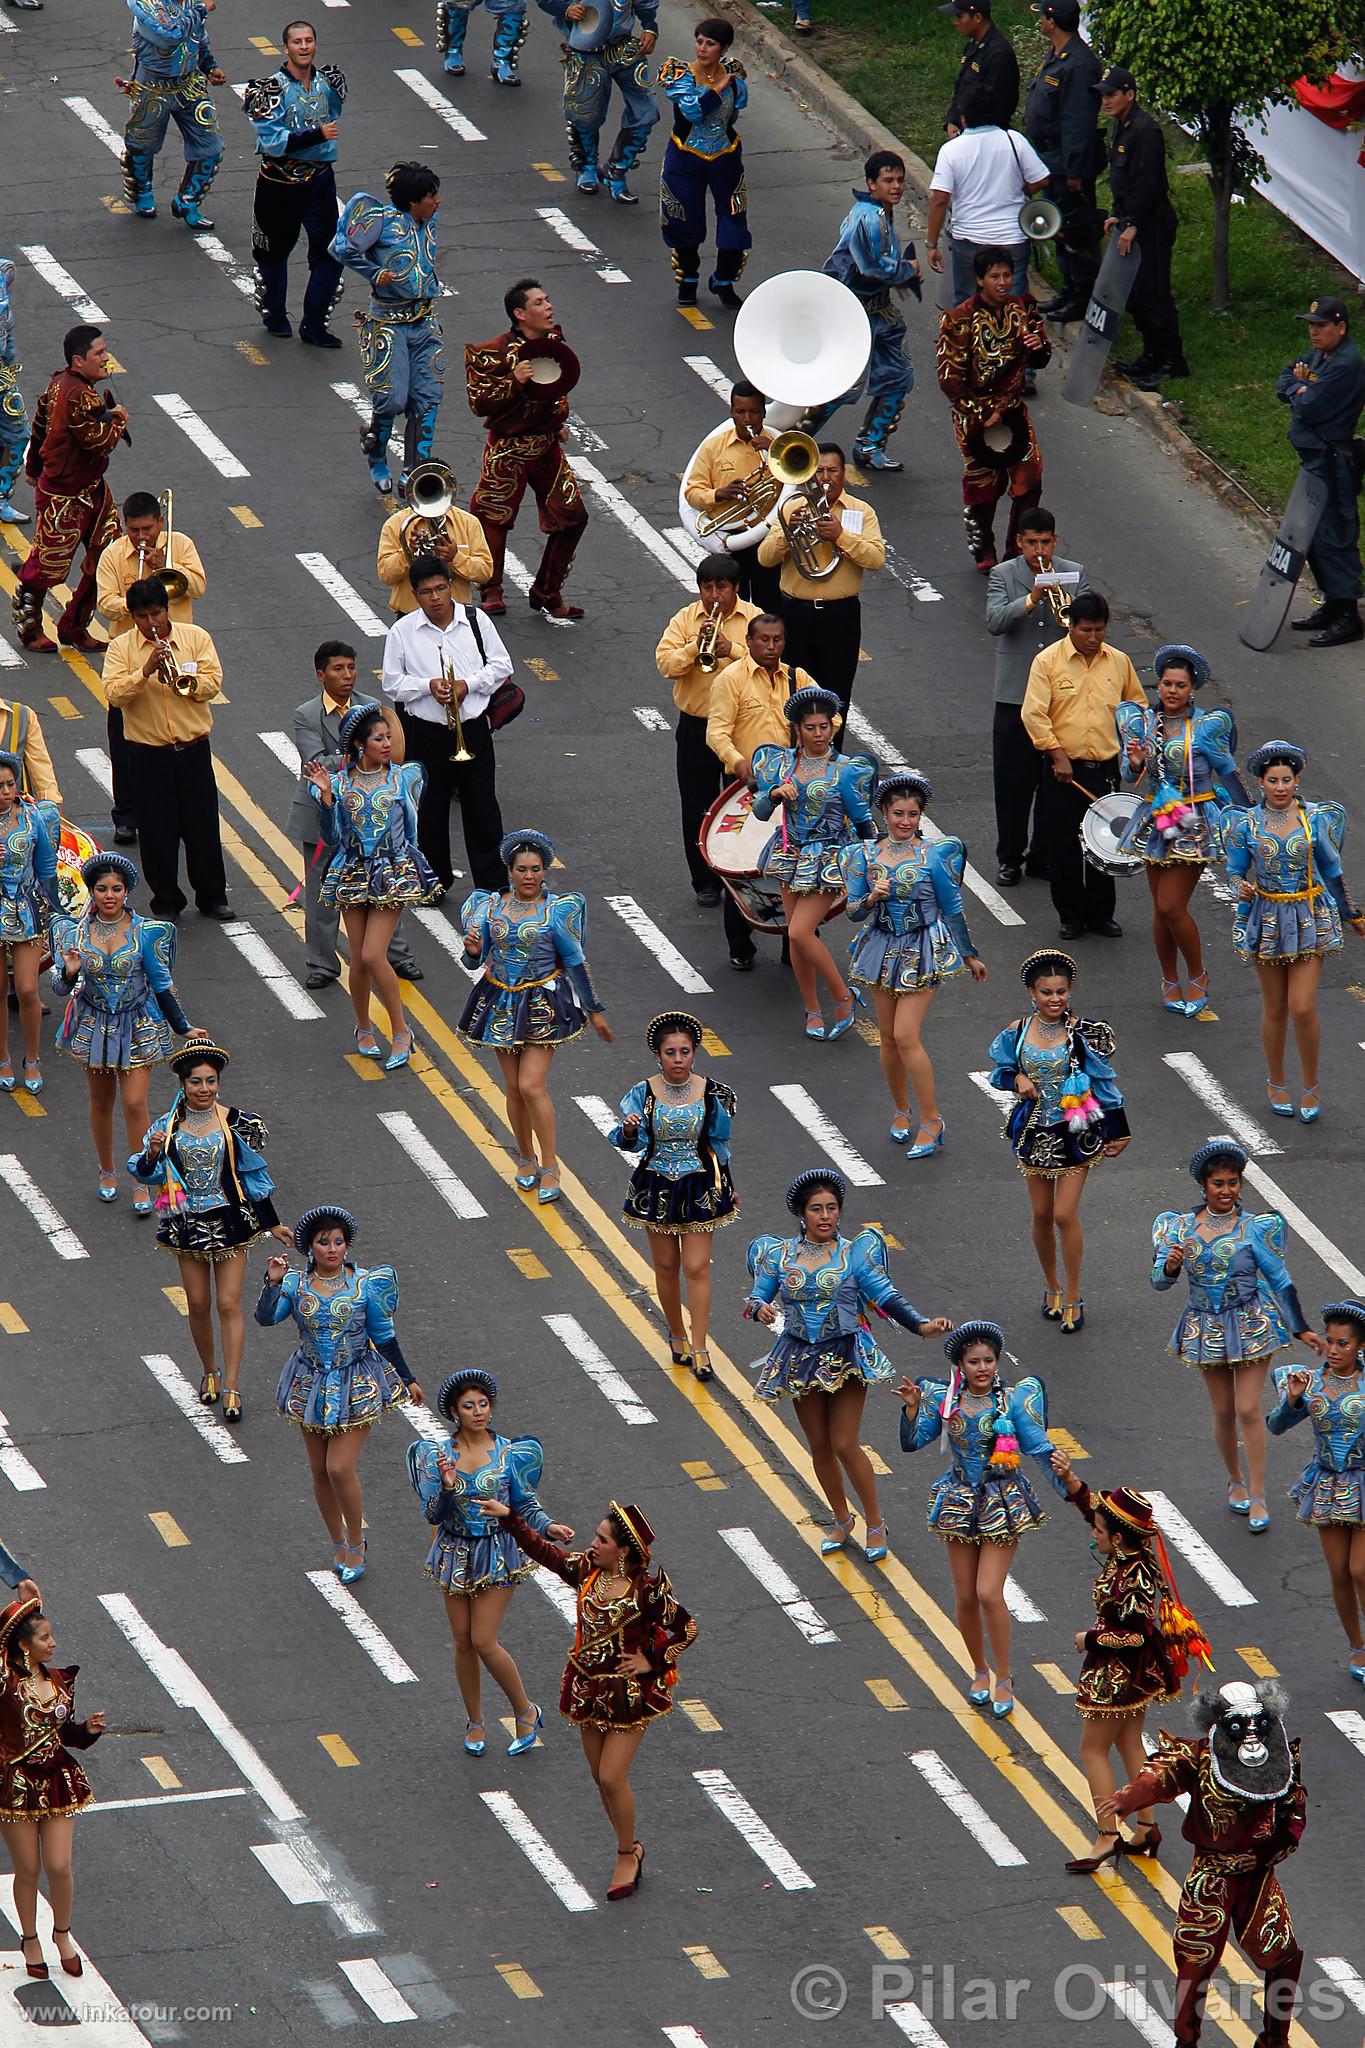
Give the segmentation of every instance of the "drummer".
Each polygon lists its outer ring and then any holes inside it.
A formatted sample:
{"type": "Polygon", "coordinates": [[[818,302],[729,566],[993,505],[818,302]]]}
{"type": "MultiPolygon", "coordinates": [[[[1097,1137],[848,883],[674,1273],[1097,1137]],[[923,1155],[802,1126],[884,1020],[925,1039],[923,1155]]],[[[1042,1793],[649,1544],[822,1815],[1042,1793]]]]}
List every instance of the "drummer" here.
{"type": "Polygon", "coordinates": [[[740,655],[748,624],[761,607],[741,600],[738,593],[740,571],[735,561],[726,554],[708,555],[697,567],[698,600],[675,613],[656,648],[655,662],[661,676],[671,681],[678,718],[676,730],[676,765],[685,853],[697,902],[705,908],[720,905],[724,893],[700,849],[700,830],[707,810],[719,793],[722,779],[717,761],[707,744],[706,732],[713,679],[740,655]]]}
{"type": "Polygon", "coordinates": [[[1090,932],[1113,939],[1123,934],[1115,919],[1116,895],[1114,880],[1084,857],[1079,836],[1089,802],[1119,789],[1120,767],[1116,709],[1121,700],[1146,706],[1146,695],[1129,656],[1105,644],[1110,612],[1105,598],[1093,591],[1080,594],[1072,601],[1066,635],[1036,656],[1031,665],[1021,713],[1023,725],[1035,749],[1046,757],[1037,798],[1035,827],[1059,921],[1059,937],[1070,942],[1090,932]]]}

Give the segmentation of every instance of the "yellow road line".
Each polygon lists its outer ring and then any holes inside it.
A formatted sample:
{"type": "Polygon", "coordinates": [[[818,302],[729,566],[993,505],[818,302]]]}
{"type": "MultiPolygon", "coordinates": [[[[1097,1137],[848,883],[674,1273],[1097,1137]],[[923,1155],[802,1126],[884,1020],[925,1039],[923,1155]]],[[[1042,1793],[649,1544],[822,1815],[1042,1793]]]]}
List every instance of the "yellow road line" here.
{"type": "Polygon", "coordinates": [[[703,1978],[710,1980],[728,1979],[729,1973],[707,1946],[699,1945],[684,1945],[683,1952],[694,1965],[703,1978]]]}
{"type": "Polygon", "coordinates": [[[50,705],[62,719],[70,721],[83,719],[84,713],[65,695],[49,696],[50,705]]]}
{"type": "Polygon", "coordinates": [[[263,528],[263,521],[247,506],[230,506],[228,509],[244,528],[251,530],[259,530],[263,528]]]}
{"type": "Polygon", "coordinates": [[[880,1678],[865,1680],[866,1686],[881,1706],[888,1711],[897,1711],[908,1710],[908,1703],[889,1680],[880,1678]]]}
{"type": "Polygon", "coordinates": [[[1034,1668],[1054,1692],[1063,1695],[1073,1695],[1075,1690],[1074,1684],[1055,1662],[1044,1662],[1035,1664],[1034,1668]]]}
{"type": "Polygon", "coordinates": [[[498,1963],[496,1967],[499,1975],[518,1999],[540,1998],[543,1994],[529,1974],[519,1963],[498,1963]]]}
{"type": "Polygon", "coordinates": [[[507,1256],[514,1266],[524,1277],[534,1280],[551,1278],[549,1270],[531,1248],[507,1248],[507,1256]]]}
{"type": "Polygon", "coordinates": [[[32,1118],[44,1118],[47,1113],[36,1096],[22,1087],[15,1091],[11,1099],[23,1115],[32,1118]]]}
{"type": "Polygon", "coordinates": [[[339,1768],[358,1767],[360,1760],[339,1733],[319,1734],[317,1740],[335,1764],[339,1768]]]}
{"type": "Polygon", "coordinates": [[[714,1473],[709,1463],[705,1461],[683,1461],[681,1468],[697,1485],[701,1491],[726,1490],[727,1482],[714,1473]]]}
{"type": "Polygon", "coordinates": [[[395,26],[391,32],[408,48],[417,48],[424,47],[423,39],[415,34],[413,30],[407,27],[395,26]]]}
{"type": "Polygon", "coordinates": [[[1104,1937],[1101,1930],[1087,1913],[1077,1905],[1060,1906],[1056,1909],[1058,1916],[1069,1926],[1079,1939],[1086,1941],[1102,1940],[1104,1937]]]}
{"type": "Polygon", "coordinates": [[[1262,1677],[1275,1677],[1279,1675],[1277,1669],[1262,1650],[1253,1645],[1237,1649],[1237,1653],[1255,1675],[1262,1677]]]}
{"type": "Polygon", "coordinates": [[[901,1940],[886,1926],[871,1926],[863,1929],[869,1939],[883,1957],[892,1961],[908,1961],[910,1953],[901,1940]]]}
{"type": "Polygon", "coordinates": [[[531,167],[535,170],[548,182],[565,182],[564,174],[548,163],[533,163],[531,167]]]}
{"type": "Polygon", "coordinates": [[[712,331],[713,324],[695,307],[680,307],[676,309],[686,322],[697,331],[712,331]]]}
{"type": "Polygon", "coordinates": [[[1063,1450],[1072,1461],[1088,1459],[1090,1455],[1069,1431],[1049,1426],[1049,1435],[1056,1447],[1063,1450]]]}
{"type": "Polygon", "coordinates": [[[162,1293],[181,1316],[188,1316],[188,1309],[186,1291],[181,1285],[169,1285],[162,1288],[162,1293]]]}
{"type": "Polygon", "coordinates": [[[680,1709],[700,1732],[709,1733],[723,1732],[721,1723],[703,1701],[696,1699],[688,1699],[677,1702],[680,1709]]]}
{"type": "Polygon", "coordinates": [[[142,1757],[141,1762],[161,1789],[172,1790],[182,1787],[182,1781],[163,1756],[155,1755],[142,1757]]]}
{"type": "Polygon", "coordinates": [[[0,1331],[13,1335],[29,1333],[29,1327],[12,1304],[7,1301],[0,1301],[0,1331]]]}
{"type": "Polygon", "coordinates": [[[164,1511],[153,1511],[148,1514],[149,1520],[162,1538],[167,1547],[188,1547],[191,1540],[186,1534],[172,1515],[164,1511]]]}

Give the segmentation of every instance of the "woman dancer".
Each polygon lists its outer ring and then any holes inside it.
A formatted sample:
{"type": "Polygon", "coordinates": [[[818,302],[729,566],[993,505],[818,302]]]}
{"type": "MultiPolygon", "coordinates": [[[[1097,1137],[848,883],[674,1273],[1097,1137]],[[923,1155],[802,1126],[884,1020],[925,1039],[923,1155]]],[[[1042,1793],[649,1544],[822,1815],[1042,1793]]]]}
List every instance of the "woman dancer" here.
{"type": "Polygon", "coordinates": [[[267,1261],[264,1285],[254,1311],[256,1323],[270,1328],[293,1316],[302,1340],[284,1364],[275,1402],[284,1419],[300,1426],[309,1463],[315,1499],[333,1544],[333,1569],[345,1585],[364,1577],[367,1562],[362,1490],[356,1469],[371,1426],[390,1407],[407,1399],[420,1405],[424,1392],[408,1368],[393,1328],[399,1290],[393,1267],[360,1268],[347,1257],[357,1228],[353,1215],[335,1204],[308,1210],[294,1226],[293,1243],[308,1263],[301,1274],[279,1253],[267,1261]]]}
{"type": "Polygon", "coordinates": [[[1021,1452],[1034,1458],[1050,1485],[1064,1491],[1052,1465],[1053,1447],[1046,1433],[1046,1395],[1042,1380],[1030,1375],[1007,1387],[998,1369],[1005,1342],[1000,1324],[973,1318],[958,1325],[943,1344],[952,1369],[949,1381],[904,1378],[896,1390],[902,1402],[900,1448],[910,1454],[942,1438],[953,1463],[930,1489],[928,1527],[946,1543],[954,1589],[957,1626],[975,1666],[967,1698],[974,1705],[990,1705],[994,1718],[1006,1719],[1014,1709],[1011,1669],[1011,1621],[1004,1590],[1021,1536],[1048,1520],[1027,1477],[1020,1470],[1021,1452]],[[988,1636],[995,1675],[993,1685],[985,1654],[988,1636]]]}
{"type": "Polygon", "coordinates": [[[810,685],[790,695],[783,708],[793,737],[791,746],[762,745],[754,750],[753,815],[767,821],[780,809],[780,824],[759,855],[759,872],[780,884],[793,972],[805,1007],[805,1036],[815,1040],[835,1040],[846,1033],[855,1018],[855,1001],[820,934],[820,927],[844,891],[840,852],[871,826],[870,794],[876,773],[875,763],[865,755],[842,756],[832,745],[841,702],[835,694],[810,685]],[[827,1032],[820,1004],[819,983],[822,979],[835,999],[834,1019],[827,1032]]]}
{"type": "Polygon", "coordinates": [[[1251,804],[1233,758],[1238,736],[1232,714],[1223,708],[1195,714],[1193,696],[1210,681],[1211,666],[1193,647],[1171,643],[1158,649],[1154,664],[1159,688],[1156,708],[1121,702],[1115,711],[1124,780],[1142,786],[1143,801],[1120,839],[1120,847],[1143,857],[1153,905],[1153,940],[1162,974],[1162,1003],[1167,1010],[1186,1017],[1197,1016],[1207,1003],[1208,984],[1199,929],[1189,907],[1206,863],[1223,861],[1219,822],[1226,806],[1251,804]],[[1183,954],[1188,972],[1188,998],[1182,997],[1178,957],[1183,954]]]}
{"type": "Polygon", "coordinates": [[[403,1068],[410,1059],[413,1037],[404,1012],[397,974],[388,961],[388,945],[405,906],[429,901],[439,893],[440,883],[417,845],[417,811],[426,773],[418,763],[393,764],[391,733],[382,708],[370,702],[354,706],[341,721],[338,733],[344,764],[332,774],[315,761],[304,769],[320,808],[323,841],[336,849],[318,891],[322,904],[341,908],[349,949],[348,987],[355,1015],[355,1047],[361,1058],[383,1059],[370,1016],[371,992],[376,991],[390,1018],[391,1048],[385,1071],[403,1068]]]}
{"type": "Polygon", "coordinates": [[[547,1085],[555,1049],[582,1034],[585,1012],[598,1035],[609,1043],[613,1035],[593,988],[584,951],[586,900],[582,894],[553,895],[546,888],[546,876],[556,853],[552,841],[540,831],[524,829],[505,836],[498,851],[510,877],[507,893],[475,889],[460,910],[466,956],[485,967],[460,1019],[459,1032],[470,1044],[493,1047],[501,1067],[509,1120],[519,1151],[515,1184],[525,1192],[535,1187],[540,1205],[561,1200],[554,1105],[547,1085]]]}
{"type": "Polygon", "coordinates": [[[169,1062],[181,1085],[171,1109],[151,1124],[139,1150],[128,1162],[129,1170],[144,1186],[159,1188],[157,1242],[177,1256],[193,1341],[203,1369],[198,1398],[212,1406],[219,1395],[212,1307],[216,1297],[222,1352],[223,1422],[239,1423],[243,1410],[238,1380],[244,1345],[242,1294],[248,1248],[266,1234],[289,1246],[292,1234],[281,1224],[272,1201],[273,1182],[261,1153],[269,1135],[260,1118],[219,1101],[220,1078],[230,1055],[206,1037],[193,1037],[169,1062]]]}
{"type": "Polygon", "coordinates": [[[1286,1028],[1292,1022],[1304,1083],[1298,1113],[1304,1123],[1316,1122],[1321,1113],[1318,1082],[1320,1031],[1316,1000],[1323,958],[1343,945],[1342,921],[1349,922],[1357,936],[1365,936],[1365,917],[1354,907],[1342,874],[1341,853],[1348,818],[1340,803],[1307,803],[1297,794],[1306,757],[1304,750],[1291,742],[1270,741],[1248,756],[1247,769],[1260,781],[1261,801],[1251,810],[1232,812],[1222,823],[1228,876],[1238,884],[1239,902],[1234,916],[1233,941],[1239,956],[1255,964],[1262,993],[1261,1035],[1268,1070],[1267,1095],[1273,1114],[1290,1119],[1295,1114],[1285,1076],[1286,1028]]]}
{"type": "Polygon", "coordinates": [[[850,945],[850,981],[873,988],[879,1026],[881,1067],[896,1111],[888,1132],[894,1143],[907,1145],[908,1160],[930,1156],[946,1144],[946,1126],[937,1105],[933,1067],[921,1040],[925,1020],[941,981],[966,971],[979,983],[987,979],[987,968],[977,955],[965,919],[960,887],[967,857],[962,840],[950,836],[930,843],[921,838],[922,817],[933,792],[928,776],[908,768],[884,777],[874,799],[887,828],[884,838],[848,849],[841,861],[850,919],[864,926],[850,945]],[[913,1087],[919,1117],[913,1144],[909,1093],[913,1087]]]}
{"type": "MultiPolygon", "coordinates": [[[[193,1030],[181,1007],[171,978],[177,949],[174,923],[148,920],[128,907],[128,894],[139,882],[138,868],[122,855],[101,853],[87,859],[80,870],[90,898],[79,919],[54,918],[52,936],[54,990],[70,998],[55,1043],[86,1067],[89,1095],[89,1118],[99,1166],[98,1195],[106,1204],[117,1200],[119,1189],[113,1146],[115,1098],[121,1098],[128,1147],[135,1148],[147,1127],[150,1069],[173,1052],[172,1032],[185,1036],[193,1030]]],[[[149,1189],[134,1195],[135,1214],[149,1217],[154,1203],[149,1189]]]]}
{"type": "Polygon", "coordinates": [[[565,1555],[500,1499],[487,1501],[484,1512],[507,1522],[509,1535],[535,1560],[578,1590],[578,1623],[574,1646],[566,1663],[560,1701],[561,1715],[579,1726],[585,1756],[617,1841],[616,1865],[607,1900],[621,1900],[638,1890],[645,1854],[644,1845],[635,1837],[636,1811],[629,1773],[646,1727],[671,1711],[677,1659],[695,1639],[698,1625],[676,1600],[664,1570],[649,1571],[655,1532],[640,1507],[612,1501],[587,1551],[565,1555]]]}
{"type": "Polygon", "coordinates": [[[84,1771],[67,1752],[91,1747],[105,1730],[105,1714],[98,1712],[79,1722],[72,1718],[77,1667],[56,1667],[49,1662],[57,1649],[51,1626],[36,1597],[12,1601],[0,1615],[0,1823],[14,1873],[14,1900],[27,1976],[42,1979],[49,1975],[35,1928],[40,1875],[45,1872],[59,1958],[66,1975],[83,1975],[82,1961],[71,1938],[73,1890],[72,1855],[75,1816],[94,1796],[84,1771]]]}
{"type": "Polygon", "coordinates": [[[661,229],[677,284],[677,304],[697,305],[701,251],[707,233],[706,196],[709,189],[716,218],[716,259],[707,288],[726,307],[737,311],[742,301],[734,286],[744,268],[752,239],[747,223],[745,169],[737,122],[749,99],[743,65],[726,55],[734,39],[734,26],[724,17],[707,17],[694,25],[695,57],[691,65],[672,58],[659,67],[658,80],[672,106],[672,132],[665,145],[660,184],[661,229]]]}
{"type": "Polygon", "coordinates": [[[945,1334],[953,1327],[946,1317],[927,1318],[896,1290],[889,1276],[884,1239],[869,1226],[851,1240],[839,1234],[847,1183],[837,1171],[820,1168],[799,1173],[786,1190],[786,1205],[799,1224],[796,1238],[756,1237],[747,1251],[752,1284],[744,1316],[781,1330],[760,1367],[755,1397],[770,1404],[789,1397],[810,1447],[815,1474],[834,1518],[835,1533],[821,1542],[821,1555],[832,1555],[850,1543],[855,1516],[847,1510],[846,1479],[864,1511],[867,1561],[876,1562],[888,1556],[889,1544],[873,1471],[860,1437],[867,1387],[891,1383],[894,1369],[870,1336],[869,1308],[924,1338],[945,1334]]]}
{"type": "Polygon", "coordinates": [[[1065,1452],[1054,1453],[1054,1469],[1067,1494],[1093,1530],[1092,1547],[1103,1561],[1094,1583],[1095,1626],[1075,1634],[1075,1649],[1085,1655],[1076,1690],[1076,1705],[1083,1722],[1080,1752],[1096,1815],[1096,1834],[1090,1855],[1066,1862],[1070,1874],[1090,1874],[1121,1854],[1156,1857],[1162,1837],[1149,1806],[1134,1812],[1143,1834],[1129,1838],[1105,1824],[1117,1786],[1110,1753],[1116,1749],[1129,1783],[1147,1762],[1142,1737],[1147,1708],[1176,1699],[1191,1657],[1208,1661],[1209,1643],[1179,1599],[1149,1498],[1129,1487],[1118,1487],[1096,1495],[1075,1475],[1065,1452]]]}
{"type": "Polygon", "coordinates": [[[510,1534],[498,1526],[494,1506],[515,1509],[530,1530],[564,1547],[574,1539],[571,1526],[552,1522],[535,1494],[543,1464],[541,1444],[533,1437],[506,1438],[491,1427],[499,1386],[492,1373],[470,1368],[447,1377],[437,1395],[437,1409],[453,1428],[444,1444],[412,1443],[407,1450],[408,1476],[436,1533],[424,1567],[444,1590],[458,1684],[467,1715],[464,1751],[478,1757],[487,1749],[480,1686],[485,1668],[513,1707],[516,1729],[507,1754],[517,1756],[533,1747],[544,1726],[541,1708],[530,1702],[512,1654],[500,1644],[499,1633],[517,1583],[535,1569],[510,1534]]]}
{"type": "Polygon", "coordinates": [[[1351,1650],[1348,1668],[1352,1677],[1365,1684],[1365,1387],[1362,1383],[1362,1350],[1365,1346],[1365,1304],[1345,1299],[1322,1309],[1327,1351],[1321,1367],[1276,1367],[1273,1375],[1281,1399],[1267,1418],[1267,1429],[1279,1436],[1308,1418],[1315,1442],[1310,1460],[1290,1491],[1299,1521],[1316,1528],[1330,1577],[1333,1601],[1351,1650]]]}
{"type": "Polygon", "coordinates": [[[1184,1270],[1190,1285],[1190,1304],[1176,1323],[1168,1349],[1202,1371],[1212,1407],[1214,1440],[1228,1473],[1227,1505],[1234,1514],[1247,1515],[1252,1533],[1263,1533],[1270,1523],[1265,1494],[1266,1429],[1260,1403],[1272,1357],[1297,1335],[1316,1352],[1326,1352],[1324,1341],[1308,1328],[1297,1292],[1283,1259],[1286,1225],[1275,1211],[1246,1216],[1242,1208],[1242,1174],[1248,1155],[1234,1139],[1219,1135],[1193,1153],[1188,1170],[1202,1189],[1203,1201],[1189,1213],[1163,1212],[1154,1220],[1152,1286],[1160,1291],[1171,1288],[1184,1270]],[[1247,1479],[1243,1477],[1238,1436],[1246,1448],[1247,1479]]]}
{"type": "MultiPolygon", "coordinates": [[[[30,799],[21,793],[21,758],[10,751],[0,751],[0,981],[7,965],[18,1002],[24,1046],[23,1088],[32,1095],[43,1091],[40,1050],[42,1007],[38,987],[38,971],[50,917],[61,908],[56,879],[61,820],[55,803],[30,799]]],[[[0,1092],[14,1093],[16,1082],[9,1046],[8,1005],[0,986],[0,1092]]]]}
{"type": "Polygon", "coordinates": [[[1018,1096],[1004,1132],[1027,1183],[1032,1209],[1032,1241],[1046,1282],[1041,1314],[1068,1335],[1080,1331],[1086,1319],[1081,1284],[1083,1233],[1078,1210],[1090,1169],[1102,1157],[1114,1157],[1129,1144],[1129,1128],[1112,1061],[1116,1039],[1107,1021],[1073,1015],[1070,1000],[1077,965],[1070,955],[1046,948],[1027,957],[1019,970],[1033,1004],[1029,1018],[1013,1020],[991,1043],[991,1086],[1018,1096]],[[1057,1286],[1057,1240],[1060,1239],[1065,1295],[1057,1286]]]}
{"type": "Polygon", "coordinates": [[[623,1209],[627,1222],[644,1228],[655,1273],[656,1293],[668,1325],[672,1363],[689,1368],[703,1382],[713,1377],[707,1344],[712,1291],[712,1232],[732,1220],[739,1207],[729,1172],[729,1137],[736,1104],[733,1089],[694,1070],[695,1055],[703,1035],[700,1021],[688,1013],[669,1011],[652,1018],[644,1037],[658,1064],[659,1074],[637,1084],[620,1102],[620,1121],[609,1134],[613,1144],[638,1158],[623,1209]],[[684,1322],[682,1289],[685,1282],[691,1335],[684,1322]]]}

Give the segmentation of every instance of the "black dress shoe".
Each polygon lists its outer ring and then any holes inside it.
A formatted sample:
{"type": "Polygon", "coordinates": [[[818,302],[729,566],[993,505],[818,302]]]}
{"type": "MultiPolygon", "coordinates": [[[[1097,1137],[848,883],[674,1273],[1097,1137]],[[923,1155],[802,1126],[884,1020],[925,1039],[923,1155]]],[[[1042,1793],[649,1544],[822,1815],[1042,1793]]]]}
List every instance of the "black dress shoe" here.
{"type": "Polygon", "coordinates": [[[235,920],[236,914],[225,901],[206,906],[202,905],[196,905],[200,915],[215,921],[224,923],[235,920]]]}
{"type": "Polygon", "coordinates": [[[1174,361],[1158,363],[1144,374],[1134,378],[1137,388],[1149,392],[1157,392],[1165,381],[1190,376],[1189,366],[1182,357],[1174,361]]]}
{"type": "Polygon", "coordinates": [[[722,900],[722,889],[718,884],[702,885],[694,889],[694,897],[699,906],[710,908],[719,906],[722,900]]]}
{"type": "Polygon", "coordinates": [[[738,311],[744,301],[731,281],[718,281],[707,284],[709,292],[721,305],[730,310],[738,311]]]}
{"type": "Polygon", "coordinates": [[[1308,642],[1309,647],[1332,647],[1348,644],[1365,638],[1365,628],[1360,619],[1358,608],[1354,602],[1344,602],[1319,630],[1311,635],[1308,642]]]}
{"type": "Polygon", "coordinates": [[[1004,862],[999,865],[997,872],[997,880],[1002,887],[1015,887],[1021,884],[1023,877],[1023,870],[1018,864],[1004,862]]]}
{"type": "Polygon", "coordinates": [[[310,970],[306,976],[305,985],[307,989],[314,990],[332,985],[339,980],[339,975],[318,970],[310,970]]]}
{"type": "Polygon", "coordinates": [[[1125,359],[1115,359],[1112,366],[1124,376],[1133,377],[1145,375],[1154,367],[1155,360],[1144,349],[1137,358],[1125,359]]]}
{"type": "Polygon", "coordinates": [[[421,982],[424,978],[423,971],[415,961],[410,958],[401,962],[390,961],[389,963],[401,977],[415,983],[421,982]]]}
{"type": "Polygon", "coordinates": [[[1112,918],[1108,918],[1099,922],[1090,924],[1085,928],[1092,934],[1109,938],[1120,938],[1123,934],[1123,928],[1112,918]]]}
{"type": "Polygon", "coordinates": [[[1071,922],[1064,922],[1059,925],[1059,938],[1068,941],[1073,941],[1085,936],[1086,928],[1084,924],[1071,922]]]}
{"type": "Polygon", "coordinates": [[[1319,630],[1328,622],[1330,615],[1330,606],[1323,600],[1315,605],[1313,609],[1307,616],[1290,622],[1290,630],[1301,632],[1314,632],[1319,630]]]}
{"type": "Polygon", "coordinates": [[[1049,870],[1047,864],[1025,859],[1024,872],[1027,878],[1045,881],[1049,879],[1049,870]]]}
{"type": "Polygon", "coordinates": [[[113,842],[115,846],[129,846],[138,844],[138,835],[135,829],[116,825],[113,835],[113,842]]]}
{"type": "Polygon", "coordinates": [[[284,315],[272,316],[263,314],[262,321],[265,331],[273,336],[281,338],[291,338],[294,330],[289,320],[284,315]]]}
{"type": "Polygon", "coordinates": [[[314,329],[301,326],[299,330],[299,338],[301,342],[318,348],[337,350],[343,347],[342,339],[327,329],[314,329]]]}
{"type": "Polygon", "coordinates": [[[729,964],[734,971],[746,973],[754,970],[756,954],[752,952],[746,955],[737,955],[732,953],[729,957],[729,964]]]}

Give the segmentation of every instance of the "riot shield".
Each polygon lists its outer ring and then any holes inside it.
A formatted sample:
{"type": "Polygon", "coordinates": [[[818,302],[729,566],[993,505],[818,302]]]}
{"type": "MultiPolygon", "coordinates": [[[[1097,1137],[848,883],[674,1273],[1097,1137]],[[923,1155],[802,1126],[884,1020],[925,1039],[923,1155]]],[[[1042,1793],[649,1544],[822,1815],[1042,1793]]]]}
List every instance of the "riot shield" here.
{"type": "Polygon", "coordinates": [[[1084,407],[1092,403],[1141,262],[1140,244],[1135,243],[1127,256],[1120,254],[1118,231],[1112,229],[1075,347],[1072,351],[1062,395],[1069,402],[1084,407]]]}
{"type": "Polygon", "coordinates": [[[1268,651],[1282,628],[1310,546],[1329,495],[1329,481],[1317,473],[1301,470],[1292,490],[1239,633],[1241,643],[1256,651],[1268,651]]]}

